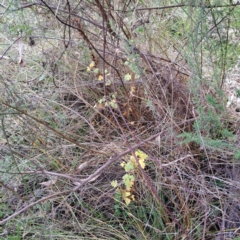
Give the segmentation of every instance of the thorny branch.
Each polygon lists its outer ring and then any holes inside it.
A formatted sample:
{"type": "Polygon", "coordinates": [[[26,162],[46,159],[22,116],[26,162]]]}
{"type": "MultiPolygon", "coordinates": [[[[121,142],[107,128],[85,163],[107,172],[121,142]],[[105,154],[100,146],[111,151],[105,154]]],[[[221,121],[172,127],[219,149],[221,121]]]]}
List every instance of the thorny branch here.
{"type": "Polygon", "coordinates": [[[10,216],[1,221],[0,220],[0,225],[2,225],[6,223],[10,220],[24,212],[37,204],[57,197],[60,196],[73,193],[77,191],[92,180],[94,178],[102,173],[108,166],[114,162],[115,162],[122,158],[126,155],[130,153],[135,149],[136,149],[145,143],[154,139],[160,134],[158,133],[154,135],[153,135],[144,141],[140,143],[135,145],[129,149],[118,155],[112,157],[102,166],[92,174],[83,181],[79,183],[79,185],[70,190],[68,190],[51,195],[40,199],[28,205],[16,212],[10,216]]]}

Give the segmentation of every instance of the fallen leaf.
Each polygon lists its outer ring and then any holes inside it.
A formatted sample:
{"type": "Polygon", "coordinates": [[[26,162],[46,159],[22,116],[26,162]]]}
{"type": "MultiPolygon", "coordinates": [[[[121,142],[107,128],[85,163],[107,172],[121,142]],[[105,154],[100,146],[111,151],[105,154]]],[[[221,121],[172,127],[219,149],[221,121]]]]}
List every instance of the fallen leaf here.
{"type": "Polygon", "coordinates": [[[81,164],[80,164],[78,168],[79,171],[81,171],[89,165],[89,162],[85,162],[81,164]]]}
{"type": "Polygon", "coordinates": [[[133,85],[131,85],[130,90],[131,93],[134,93],[136,89],[137,88],[133,85]]]}
{"type": "Polygon", "coordinates": [[[101,75],[99,75],[98,78],[99,81],[103,80],[103,76],[101,75]]]}
{"type": "Polygon", "coordinates": [[[55,185],[57,181],[58,178],[56,177],[57,178],[44,182],[40,183],[40,185],[48,187],[52,185],[55,185]]]}

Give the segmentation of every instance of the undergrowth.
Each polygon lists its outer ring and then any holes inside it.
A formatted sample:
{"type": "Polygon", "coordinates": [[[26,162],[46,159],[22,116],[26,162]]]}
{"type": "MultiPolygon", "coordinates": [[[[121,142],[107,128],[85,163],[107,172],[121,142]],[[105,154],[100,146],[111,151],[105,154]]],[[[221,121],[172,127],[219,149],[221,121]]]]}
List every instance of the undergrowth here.
{"type": "Polygon", "coordinates": [[[169,240],[176,239],[238,239],[240,226],[239,179],[240,142],[239,137],[239,89],[238,84],[232,85],[231,78],[238,73],[239,55],[239,4],[231,1],[169,1],[111,1],[41,1],[35,2],[18,2],[6,1],[1,5],[0,106],[1,123],[0,150],[1,191],[0,196],[0,239],[157,239],[169,240]]]}

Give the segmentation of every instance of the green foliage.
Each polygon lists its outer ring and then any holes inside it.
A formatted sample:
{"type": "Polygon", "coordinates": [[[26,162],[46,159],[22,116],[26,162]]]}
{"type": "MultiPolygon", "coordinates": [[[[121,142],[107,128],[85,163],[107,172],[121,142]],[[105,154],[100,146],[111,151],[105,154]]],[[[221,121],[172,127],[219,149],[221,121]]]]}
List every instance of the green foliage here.
{"type": "Polygon", "coordinates": [[[240,89],[236,89],[237,97],[240,98],[240,89]]]}
{"type": "MultiPolygon", "coordinates": [[[[137,78],[142,75],[142,70],[139,65],[138,61],[139,59],[139,55],[135,54],[130,54],[124,64],[129,67],[132,72],[138,77],[135,78],[137,78]]],[[[131,76],[128,72],[124,77],[124,80],[128,81],[131,80],[131,76]]],[[[134,51],[132,48],[131,51],[134,51]]]]}
{"type": "MultiPolygon", "coordinates": [[[[132,193],[132,188],[134,184],[135,180],[134,172],[136,172],[140,166],[143,170],[145,167],[145,161],[148,157],[148,155],[144,153],[144,152],[140,150],[136,150],[135,152],[135,156],[130,156],[130,157],[129,161],[125,162],[122,162],[121,165],[124,169],[126,173],[122,177],[124,185],[124,188],[117,188],[116,191],[118,194],[121,193],[122,198],[125,202],[127,206],[128,205],[132,202],[130,201],[134,201],[135,199],[134,195],[132,193]]],[[[111,186],[115,188],[119,185],[118,184],[116,180],[114,180],[111,182],[111,186]]]]}
{"type": "Polygon", "coordinates": [[[124,80],[127,81],[131,80],[131,75],[129,73],[124,76],[124,80]]]}
{"type": "Polygon", "coordinates": [[[126,173],[123,177],[124,185],[125,185],[127,190],[129,189],[130,190],[133,185],[135,179],[133,175],[127,174],[126,173]]]}
{"type": "Polygon", "coordinates": [[[131,161],[130,161],[125,164],[124,168],[126,172],[130,172],[130,171],[134,170],[135,167],[133,162],[131,161]]]}
{"type": "Polygon", "coordinates": [[[22,239],[21,234],[21,227],[20,226],[22,225],[18,224],[17,227],[17,231],[16,235],[10,235],[8,236],[8,240],[21,240],[22,239]]]}
{"type": "Polygon", "coordinates": [[[112,93],[111,98],[108,102],[105,97],[102,98],[98,100],[98,102],[100,105],[101,107],[102,103],[105,107],[107,107],[111,106],[112,108],[117,109],[118,107],[116,99],[116,95],[114,93],[113,95],[112,93]]]}
{"type": "Polygon", "coordinates": [[[114,208],[116,216],[120,216],[121,214],[121,209],[120,211],[121,207],[120,209],[121,203],[122,195],[120,191],[116,191],[114,197],[114,202],[115,200],[114,204],[114,208]]]}
{"type": "Polygon", "coordinates": [[[233,157],[233,159],[238,160],[240,160],[240,150],[239,150],[237,151],[236,151],[233,157]]]}
{"type": "Polygon", "coordinates": [[[33,28],[30,26],[26,24],[23,24],[19,25],[11,25],[9,26],[9,30],[10,34],[14,34],[21,33],[24,35],[22,36],[31,36],[33,32],[33,28]]]}

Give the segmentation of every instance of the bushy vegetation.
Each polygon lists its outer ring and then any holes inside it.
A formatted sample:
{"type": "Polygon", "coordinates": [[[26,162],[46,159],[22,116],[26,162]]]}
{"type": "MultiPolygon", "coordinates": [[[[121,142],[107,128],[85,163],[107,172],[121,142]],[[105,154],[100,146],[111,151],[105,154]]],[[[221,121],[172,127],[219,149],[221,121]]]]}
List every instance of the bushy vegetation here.
{"type": "Polygon", "coordinates": [[[0,239],[151,239],[155,240],[190,239],[240,239],[240,206],[239,202],[240,158],[240,106],[239,55],[240,3],[232,1],[204,0],[187,1],[165,0],[132,1],[108,0],[56,1],[42,0],[38,1],[4,1],[1,5],[0,66],[0,112],[1,122],[0,145],[0,186],[0,239]]]}

